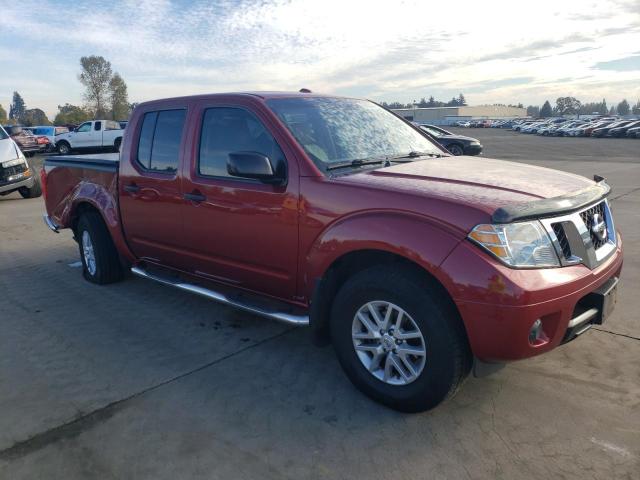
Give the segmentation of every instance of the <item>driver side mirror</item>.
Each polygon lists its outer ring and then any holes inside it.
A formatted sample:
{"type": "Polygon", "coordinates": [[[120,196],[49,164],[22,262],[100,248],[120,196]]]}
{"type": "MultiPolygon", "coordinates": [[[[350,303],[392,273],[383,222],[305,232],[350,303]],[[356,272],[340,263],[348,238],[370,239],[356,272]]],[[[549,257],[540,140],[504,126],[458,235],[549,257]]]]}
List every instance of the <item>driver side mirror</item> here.
{"type": "Polygon", "coordinates": [[[281,175],[277,175],[268,157],[260,153],[243,151],[229,153],[227,163],[227,170],[230,176],[260,180],[263,183],[282,185],[285,179],[281,175]]]}

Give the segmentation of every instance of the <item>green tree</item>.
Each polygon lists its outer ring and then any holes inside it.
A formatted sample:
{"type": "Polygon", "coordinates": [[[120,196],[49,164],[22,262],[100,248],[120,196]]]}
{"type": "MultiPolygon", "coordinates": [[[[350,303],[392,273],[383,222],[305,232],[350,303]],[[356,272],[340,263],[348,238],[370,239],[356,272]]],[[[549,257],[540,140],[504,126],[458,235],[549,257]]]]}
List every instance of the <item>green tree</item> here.
{"type": "Polygon", "coordinates": [[[551,105],[549,101],[547,99],[543,105],[539,112],[539,116],[543,118],[551,117],[553,113],[551,105]]]}
{"type": "Polygon", "coordinates": [[[109,82],[109,99],[111,108],[112,120],[126,120],[129,116],[129,104],[128,99],[127,86],[122,77],[116,72],[109,82]]]}
{"type": "Polygon", "coordinates": [[[638,99],[636,104],[633,106],[632,111],[633,114],[640,115],[640,99],[638,99]]]}
{"type": "Polygon", "coordinates": [[[534,117],[539,117],[540,115],[540,107],[538,106],[533,106],[531,105],[527,107],[527,116],[534,117]]]}
{"type": "Polygon", "coordinates": [[[20,94],[14,90],[12,103],[10,106],[9,118],[17,123],[21,123],[23,120],[24,114],[26,110],[26,106],[24,101],[20,94]]]}
{"type": "Polygon", "coordinates": [[[556,108],[557,114],[561,116],[566,115],[575,114],[579,112],[581,106],[581,102],[573,97],[559,97],[556,101],[556,108]]]}
{"type": "Polygon", "coordinates": [[[623,99],[617,106],[617,110],[618,114],[624,116],[624,115],[628,115],[630,112],[630,106],[627,100],[623,99]]]}
{"type": "Polygon", "coordinates": [[[54,119],[54,124],[59,125],[65,125],[69,124],[76,125],[92,118],[91,117],[90,113],[86,110],[84,108],[66,103],[66,104],[62,106],[58,105],[58,113],[54,119]]]}
{"type": "Polygon", "coordinates": [[[609,111],[609,115],[616,115],[616,110],[615,106],[611,106],[609,111]]]}
{"type": "Polygon", "coordinates": [[[90,110],[91,110],[96,118],[98,118],[106,116],[109,93],[109,86],[112,75],[111,63],[101,56],[92,56],[87,57],[81,57],[80,62],[82,70],[78,77],[80,81],[85,87],[85,92],[84,97],[90,110]]]}
{"type": "Polygon", "coordinates": [[[0,124],[3,124],[7,122],[7,113],[5,109],[3,108],[1,104],[0,105],[0,124]]]}
{"type": "Polygon", "coordinates": [[[51,125],[51,123],[47,117],[43,110],[36,108],[32,109],[27,109],[24,114],[22,123],[26,126],[51,125]]]}
{"type": "Polygon", "coordinates": [[[460,93],[457,99],[458,105],[461,106],[466,106],[467,104],[465,97],[462,93],[460,93]]]}

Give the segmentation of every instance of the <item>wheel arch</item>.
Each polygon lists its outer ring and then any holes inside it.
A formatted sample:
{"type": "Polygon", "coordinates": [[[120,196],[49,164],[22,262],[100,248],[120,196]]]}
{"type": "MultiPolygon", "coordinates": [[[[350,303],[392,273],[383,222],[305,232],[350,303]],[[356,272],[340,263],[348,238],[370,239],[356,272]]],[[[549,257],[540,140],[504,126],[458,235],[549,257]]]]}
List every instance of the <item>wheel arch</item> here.
{"type": "Polygon", "coordinates": [[[413,277],[436,291],[436,295],[446,303],[452,320],[467,338],[466,330],[460,313],[451,295],[440,278],[421,265],[407,257],[383,250],[354,250],[339,257],[331,264],[323,276],[317,280],[310,304],[310,324],[313,340],[318,345],[327,345],[330,341],[330,314],[333,302],[340,289],[348,279],[360,272],[371,267],[383,265],[405,269],[408,275],[413,277]]]}
{"type": "Polygon", "coordinates": [[[396,212],[377,212],[350,218],[327,229],[316,241],[304,259],[301,268],[302,290],[310,305],[310,324],[314,339],[319,344],[326,344],[329,337],[329,318],[332,301],[340,288],[349,277],[366,268],[379,264],[401,265],[414,275],[440,290],[447,299],[459,317],[458,311],[446,286],[448,282],[445,274],[439,267],[463,238],[421,216],[396,212]]]}
{"type": "Polygon", "coordinates": [[[100,216],[106,227],[116,248],[123,260],[127,263],[132,263],[136,261],[135,257],[128,247],[123,235],[120,224],[119,217],[109,219],[105,217],[105,211],[90,198],[84,198],[74,203],[70,211],[68,225],[74,233],[74,238],[77,242],[77,228],[80,217],[86,212],[90,211],[97,212],[100,216]]]}

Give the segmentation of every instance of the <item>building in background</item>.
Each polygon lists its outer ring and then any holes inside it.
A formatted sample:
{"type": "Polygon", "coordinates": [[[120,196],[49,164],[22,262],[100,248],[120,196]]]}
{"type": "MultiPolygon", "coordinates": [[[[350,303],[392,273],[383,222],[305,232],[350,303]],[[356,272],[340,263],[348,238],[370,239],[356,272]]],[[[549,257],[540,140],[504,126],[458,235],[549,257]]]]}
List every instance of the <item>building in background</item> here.
{"type": "Polygon", "coordinates": [[[448,107],[412,108],[392,109],[392,111],[408,120],[418,123],[424,123],[436,125],[451,125],[458,121],[466,121],[486,119],[509,119],[527,117],[526,109],[522,108],[505,106],[456,106],[448,107]]]}

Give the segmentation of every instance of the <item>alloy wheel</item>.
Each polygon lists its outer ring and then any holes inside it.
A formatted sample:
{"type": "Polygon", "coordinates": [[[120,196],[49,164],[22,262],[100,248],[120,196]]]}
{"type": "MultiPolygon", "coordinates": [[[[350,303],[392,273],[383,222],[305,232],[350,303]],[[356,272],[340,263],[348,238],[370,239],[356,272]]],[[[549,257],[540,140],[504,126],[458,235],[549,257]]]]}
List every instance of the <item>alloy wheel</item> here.
{"type": "Polygon", "coordinates": [[[353,320],[352,327],[352,340],[355,351],[360,361],[368,372],[382,382],[393,385],[405,385],[417,380],[426,365],[426,347],[424,338],[417,324],[407,312],[395,304],[385,301],[371,301],[359,308],[353,320]]]}
{"type": "Polygon", "coordinates": [[[84,229],[82,236],[82,248],[83,256],[86,268],[90,275],[94,276],[97,270],[94,250],[90,235],[88,231],[84,229]]]}

